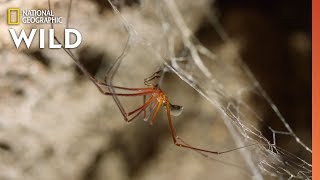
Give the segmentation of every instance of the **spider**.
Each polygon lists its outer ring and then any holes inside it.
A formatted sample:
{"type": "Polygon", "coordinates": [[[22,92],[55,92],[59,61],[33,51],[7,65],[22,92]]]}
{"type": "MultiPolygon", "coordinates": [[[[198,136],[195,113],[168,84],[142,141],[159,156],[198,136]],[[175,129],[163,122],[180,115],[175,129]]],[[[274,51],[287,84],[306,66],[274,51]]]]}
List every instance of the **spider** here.
{"type": "MultiPolygon", "coordinates": [[[[110,74],[111,70],[108,71],[106,78],[106,82],[102,82],[98,80],[86,70],[86,69],[74,55],[69,49],[63,48],[64,50],[72,59],[80,69],[94,84],[103,95],[112,96],[124,118],[125,121],[129,123],[138,117],[142,112],[145,119],[150,119],[150,125],[153,125],[156,119],[157,114],[162,106],[165,107],[168,122],[173,142],[176,146],[185,148],[197,151],[201,153],[221,154],[233,151],[244,147],[242,147],[233,149],[225,151],[213,151],[200,148],[190,145],[177,135],[175,128],[172,122],[171,115],[177,116],[183,112],[183,106],[171,104],[169,99],[165,92],[160,88],[159,84],[155,84],[149,83],[156,78],[160,78],[163,72],[161,70],[156,72],[149,77],[144,80],[144,84],[148,87],[140,88],[132,88],[116,86],[112,85],[111,81],[114,74],[110,74]],[[117,96],[144,96],[144,104],[132,111],[128,112],[124,109],[117,96]],[[127,93],[118,93],[114,91],[121,90],[127,91],[127,93]],[[147,116],[147,108],[151,109],[151,112],[150,116],[147,116]],[[145,99],[148,94],[151,97],[147,100],[145,99]],[[109,90],[106,90],[102,87],[105,87],[109,90]]],[[[111,68],[118,67],[117,63],[120,63],[120,57],[116,62],[111,68]]],[[[58,39],[55,36],[55,40],[60,43],[58,39]]]]}
{"type": "MultiPolygon", "coordinates": [[[[224,151],[214,151],[208,150],[201,148],[195,147],[189,144],[177,135],[175,128],[172,122],[171,115],[177,115],[181,114],[183,110],[183,106],[175,105],[171,104],[169,98],[165,92],[161,89],[159,84],[154,84],[150,82],[156,79],[161,78],[164,74],[162,70],[157,71],[149,77],[144,79],[144,83],[146,87],[140,88],[136,88],[122,87],[113,85],[112,81],[114,76],[115,75],[128,48],[129,37],[122,53],[116,60],[112,66],[108,70],[105,77],[104,82],[100,81],[92,75],[76,57],[70,49],[66,49],[63,44],[62,46],[63,50],[68,54],[75,63],[80,70],[87,76],[103,95],[112,96],[121,113],[123,116],[125,121],[129,123],[138,117],[142,112],[145,120],[150,119],[150,125],[153,125],[156,119],[158,113],[161,107],[165,107],[168,122],[173,142],[176,146],[193,150],[205,156],[208,156],[203,153],[220,154],[226,153],[246,147],[251,146],[249,145],[228,150],[224,151]],[[129,97],[136,96],[143,96],[144,102],[141,106],[132,111],[128,112],[125,110],[117,96],[125,96],[129,97]],[[125,91],[125,93],[119,93],[115,91],[118,90],[125,91]],[[150,96],[148,100],[146,100],[146,96],[150,96]],[[147,111],[151,112],[147,117],[147,111]]],[[[60,44],[62,44],[55,35],[54,39],[60,44]]],[[[48,0],[49,8],[51,10],[50,4],[50,0],[48,0]]],[[[70,14],[68,13],[67,25],[69,18],[70,14]]],[[[51,28],[53,29],[53,24],[51,24],[51,28]]],[[[72,1],[70,1],[70,6],[72,1]]]]}

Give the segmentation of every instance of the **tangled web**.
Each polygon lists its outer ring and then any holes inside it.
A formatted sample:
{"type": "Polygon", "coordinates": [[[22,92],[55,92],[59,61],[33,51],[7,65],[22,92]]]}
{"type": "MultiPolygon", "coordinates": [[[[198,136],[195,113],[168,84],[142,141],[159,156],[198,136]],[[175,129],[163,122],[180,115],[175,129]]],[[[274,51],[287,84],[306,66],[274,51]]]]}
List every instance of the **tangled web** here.
{"type": "MultiPolygon", "coordinates": [[[[277,107],[261,86],[247,66],[242,60],[237,51],[237,46],[228,36],[210,10],[206,9],[202,9],[204,16],[209,19],[212,25],[221,39],[224,46],[228,46],[233,50],[225,52],[215,52],[215,50],[205,47],[195,36],[192,27],[196,27],[198,22],[194,21],[203,17],[193,17],[191,22],[188,12],[188,5],[183,5],[183,2],[177,2],[169,0],[157,1],[142,1],[134,5],[139,9],[138,13],[133,16],[141,16],[145,17],[148,24],[142,27],[137,24],[134,18],[126,15],[127,10],[124,1],[114,1],[108,0],[111,7],[125,29],[129,36],[128,48],[133,47],[142,46],[153,52],[154,56],[148,58],[153,60],[158,59],[163,63],[163,69],[174,73],[186,83],[196,90],[203,97],[211,103],[211,108],[218,109],[225,124],[237,147],[242,147],[246,145],[254,144],[254,148],[243,148],[239,150],[247,166],[250,167],[251,174],[257,179],[262,179],[262,174],[280,177],[290,178],[311,179],[311,164],[295,155],[290,153],[290,150],[280,146],[277,141],[279,137],[284,136],[290,141],[294,141],[297,148],[301,148],[304,151],[312,153],[311,149],[299,139],[277,107]],[[272,118],[276,119],[279,125],[275,127],[267,124],[268,123],[264,117],[264,113],[272,113],[272,118]],[[261,132],[262,127],[267,127],[267,131],[261,132]],[[253,100],[260,109],[254,106],[253,100]]],[[[198,6],[204,8],[203,4],[212,3],[207,1],[197,1],[197,3],[190,3],[190,6],[198,6]]],[[[126,52],[126,56],[130,56],[130,52],[126,52]]]]}
{"type": "MultiPolygon", "coordinates": [[[[148,61],[160,65],[163,71],[173,73],[191,87],[211,104],[210,108],[219,111],[217,115],[222,120],[234,142],[236,147],[244,147],[237,150],[240,154],[249,170],[249,174],[255,179],[262,179],[266,176],[272,176],[282,178],[288,178],[311,179],[311,164],[302,158],[294,154],[278,141],[283,138],[289,143],[294,143],[294,147],[305,153],[311,154],[312,150],[297,136],[271,99],[241,58],[238,51],[238,46],[235,40],[231,39],[219,23],[218,19],[210,7],[213,2],[205,0],[193,1],[175,1],[171,0],[151,1],[115,1],[110,0],[101,2],[101,13],[106,8],[112,8],[113,16],[108,14],[113,20],[105,23],[109,23],[110,27],[116,27],[105,31],[120,31],[121,36],[115,38],[121,45],[120,58],[124,66],[131,60],[135,58],[134,53],[141,52],[140,56],[147,56],[148,61]],[[195,36],[195,32],[203,19],[207,19],[221,42],[215,47],[206,46],[195,36]],[[276,125],[269,125],[269,119],[276,121],[276,125]]],[[[210,160],[213,155],[205,154],[205,158],[210,160]]],[[[119,71],[126,71],[120,66],[119,71]]],[[[70,14],[74,15],[74,8],[70,14]]],[[[73,26],[71,17],[70,26],[73,26]]],[[[88,40],[84,34],[84,40],[88,40]]],[[[132,72],[121,72],[130,74],[132,72]]],[[[135,65],[139,66],[139,62],[135,65]]]]}

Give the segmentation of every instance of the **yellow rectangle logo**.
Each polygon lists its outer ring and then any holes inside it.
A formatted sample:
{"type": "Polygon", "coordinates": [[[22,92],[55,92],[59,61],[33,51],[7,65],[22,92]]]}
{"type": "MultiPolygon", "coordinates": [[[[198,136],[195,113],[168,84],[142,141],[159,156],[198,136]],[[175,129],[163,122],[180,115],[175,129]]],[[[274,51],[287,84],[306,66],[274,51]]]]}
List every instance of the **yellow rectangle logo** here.
{"type": "Polygon", "coordinates": [[[19,25],[20,23],[20,8],[8,8],[7,11],[7,24],[10,25],[19,25]]]}

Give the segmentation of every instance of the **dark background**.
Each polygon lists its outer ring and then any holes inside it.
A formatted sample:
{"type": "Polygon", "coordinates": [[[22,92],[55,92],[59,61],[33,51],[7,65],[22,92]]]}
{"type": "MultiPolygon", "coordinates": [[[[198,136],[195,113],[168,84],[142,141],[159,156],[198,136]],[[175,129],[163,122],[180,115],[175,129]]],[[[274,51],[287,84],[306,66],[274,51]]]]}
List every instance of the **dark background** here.
{"type": "MultiPolygon", "coordinates": [[[[219,0],[214,3],[213,7],[218,10],[218,16],[230,38],[244,39],[244,46],[241,50],[241,55],[243,59],[248,65],[259,82],[269,95],[294,131],[307,146],[311,147],[311,67],[311,1],[303,1],[299,0],[287,1],[289,0],[279,1],[274,0],[266,1],[244,0],[219,0]]],[[[266,118],[269,124],[276,127],[279,122],[277,118],[266,118]]],[[[310,154],[303,154],[303,156],[310,156],[310,154]]],[[[299,155],[300,152],[295,152],[299,155]]]]}

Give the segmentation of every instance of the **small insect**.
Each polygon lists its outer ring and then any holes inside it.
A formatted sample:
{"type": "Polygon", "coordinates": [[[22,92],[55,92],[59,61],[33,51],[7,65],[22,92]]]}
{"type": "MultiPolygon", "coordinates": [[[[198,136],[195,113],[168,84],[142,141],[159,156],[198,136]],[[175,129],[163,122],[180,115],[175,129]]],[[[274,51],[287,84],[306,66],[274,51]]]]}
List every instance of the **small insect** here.
{"type": "MultiPolygon", "coordinates": [[[[129,38],[121,55],[116,59],[115,63],[111,66],[107,72],[105,77],[104,82],[100,81],[92,75],[76,57],[70,49],[66,49],[63,44],[62,46],[63,50],[69,55],[78,67],[94,84],[103,95],[112,96],[126,122],[130,122],[135,119],[142,113],[145,120],[150,120],[150,125],[153,125],[156,119],[158,113],[161,107],[164,107],[166,111],[169,126],[173,142],[176,146],[185,148],[193,150],[205,156],[208,156],[203,153],[220,154],[229,152],[253,145],[249,145],[240,147],[225,151],[214,151],[208,150],[201,148],[195,147],[189,144],[177,135],[175,128],[172,122],[171,115],[176,116],[180,115],[183,110],[183,106],[175,105],[171,104],[169,99],[165,92],[161,89],[159,83],[154,84],[150,82],[156,79],[161,78],[164,74],[162,70],[157,71],[149,77],[144,79],[144,84],[147,86],[143,88],[133,88],[116,86],[112,84],[112,80],[118,69],[121,63],[121,61],[128,47],[129,38]],[[144,102],[141,106],[132,111],[128,112],[125,110],[117,96],[127,97],[138,96],[143,96],[144,102]],[[127,93],[119,93],[115,90],[121,90],[127,93]],[[146,100],[147,95],[149,98],[146,100]],[[149,113],[147,116],[147,111],[149,113]]],[[[62,44],[57,37],[53,38],[60,44],[62,44]]],[[[48,0],[50,10],[50,0],[49,1],[48,0]]],[[[54,24],[51,24],[52,29],[54,24]]]]}

